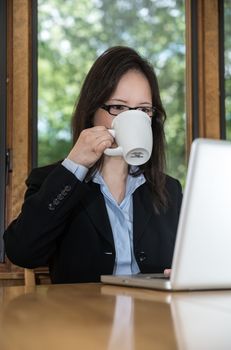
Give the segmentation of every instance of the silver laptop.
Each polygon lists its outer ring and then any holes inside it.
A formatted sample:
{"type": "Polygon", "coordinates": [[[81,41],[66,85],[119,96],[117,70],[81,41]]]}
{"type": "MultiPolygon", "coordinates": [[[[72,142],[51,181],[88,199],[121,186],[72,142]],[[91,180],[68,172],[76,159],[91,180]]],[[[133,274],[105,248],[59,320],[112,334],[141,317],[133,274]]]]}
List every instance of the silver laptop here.
{"type": "Polygon", "coordinates": [[[154,289],[177,290],[198,290],[221,289],[231,289],[231,142],[218,140],[200,139],[196,139],[192,144],[184,194],[179,221],[172,265],[172,272],[170,278],[166,278],[150,274],[143,274],[119,276],[109,275],[101,276],[101,281],[105,283],[148,288],[154,289]]]}

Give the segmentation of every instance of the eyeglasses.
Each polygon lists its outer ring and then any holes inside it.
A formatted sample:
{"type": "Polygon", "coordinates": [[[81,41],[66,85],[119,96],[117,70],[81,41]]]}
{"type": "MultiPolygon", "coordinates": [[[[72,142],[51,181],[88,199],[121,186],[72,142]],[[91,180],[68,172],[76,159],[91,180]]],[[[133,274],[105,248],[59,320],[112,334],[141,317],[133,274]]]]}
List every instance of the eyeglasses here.
{"type": "Polygon", "coordinates": [[[151,117],[153,116],[155,111],[156,111],[156,107],[151,106],[151,107],[142,106],[136,107],[131,107],[124,105],[107,105],[105,104],[100,107],[105,110],[110,114],[114,116],[116,116],[121,113],[125,111],[132,110],[137,110],[142,111],[151,117]]]}

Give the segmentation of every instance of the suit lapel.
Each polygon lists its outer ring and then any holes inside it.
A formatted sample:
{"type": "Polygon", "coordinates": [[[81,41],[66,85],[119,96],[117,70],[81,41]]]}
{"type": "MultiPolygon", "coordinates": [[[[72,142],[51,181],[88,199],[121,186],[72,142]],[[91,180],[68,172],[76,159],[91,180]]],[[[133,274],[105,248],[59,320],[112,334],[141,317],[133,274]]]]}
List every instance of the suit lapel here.
{"type": "Polygon", "coordinates": [[[151,216],[153,213],[153,207],[152,200],[150,192],[146,183],[145,184],[138,188],[135,192],[133,196],[133,233],[134,239],[137,243],[141,237],[151,216]]]}
{"type": "MultiPolygon", "coordinates": [[[[114,247],[114,243],[113,236],[103,196],[100,190],[99,185],[91,182],[87,183],[91,187],[87,196],[82,199],[82,203],[88,214],[92,222],[100,234],[114,247]]],[[[147,185],[145,183],[135,191],[133,195],[133,235],[136,242],[140,239],[153,212],[153,207],[151,195],[147,185]]]]}
{"type": "Polygon", "coordinates": [[[99,233],[113,246],[114,246],[114,242],[111,228],[109,219],[107,213],[106,207],[103,196],[100,190],[99,185],[91,182],[88,183],[89,187],[90,185],[90,190],[88,194],[85,198],[82,199],[83,206],[84,206],[90,218],[90,219],[96,228],[99,233]]]}

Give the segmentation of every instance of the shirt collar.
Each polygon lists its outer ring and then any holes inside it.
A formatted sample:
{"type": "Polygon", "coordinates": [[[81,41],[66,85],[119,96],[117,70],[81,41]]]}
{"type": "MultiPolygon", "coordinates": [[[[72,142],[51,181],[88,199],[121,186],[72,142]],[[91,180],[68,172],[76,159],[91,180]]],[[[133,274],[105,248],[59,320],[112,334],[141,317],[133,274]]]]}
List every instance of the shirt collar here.
{"type": "MultiPolygon", "coordinates": [[[[141,174],[137,176],[133,176],[129,174],[128,174],[126,186],[126,192],[125,197],[132,194],[137,188],[146,182],[146,180],[143,174],[141,174]]],[[[92,180],[93,182],[98,184],[103,187],[107,186],[102,176],[98,170],[93,177],[92,180]]],[[[132,173],[133,172],[134,172],[139,168],[135,166],[131,166],[132,173]]]]}

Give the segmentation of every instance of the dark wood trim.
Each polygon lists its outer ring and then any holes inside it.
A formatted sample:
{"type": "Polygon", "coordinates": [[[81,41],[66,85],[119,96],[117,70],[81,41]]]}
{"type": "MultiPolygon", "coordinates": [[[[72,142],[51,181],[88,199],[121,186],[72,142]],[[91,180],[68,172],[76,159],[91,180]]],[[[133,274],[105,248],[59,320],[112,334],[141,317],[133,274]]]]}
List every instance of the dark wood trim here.
{"type": "Polygon", "coordinates": [[[6,106],[7,90],[7,42],[6,38],[7,34],[7,24],[6,20],[7,8],[7,0],[2,0],[0,3],[0,126],[0,162],[1,166],[0,179],[0,263],[4,262],[5,259],[3,239],[3,235],[5,227],[5,190],[7,178],[6,170],[7,172],[6,155],[7,150],[6,145],[6,113],[7,104],[6,106]]]}
{"type": "Polygon", "coordinates": [[[219,0],[186,0],[186,57],[187,61],[186,68],[186,92],[187,126],[187,139],[188,153],[193,139],[199,137],[220,139],[222,135],[224,126],[221,125],[222,103],[222,89],[221,85],[222,65],[221,53],[222,47],[220,46],[221,34],[221,16],[219,12],[219,0]]]}
{"type": "Polygon", "coordinates": [[[192,132],[192,139],[198,138],[199,136],[199,105],[198,86],[199,82],[198,81],[198,7],[197,0],[191,2],[191,7],[190,11],[191,15],[191,47],[192,77],[192,82],[191,80],[192,88],[192,126],[191,124],[192,132]]]}
{"type": "Polygon", "coordinates": [[[30,101],[31,105],[30,107],[31,113],[30,124],[29,131],[30,129],[29,138],[30,138],[29,142],[31,145],[31,153],[30,157],[31,163],[31,167],[33,168],[37,166],[38,156],[38,66],[37,64],[38,56],[38,5],[37,0],[33,0],[31,3],[30,16],[29,15],[30,21],[30,50],[31,54],[30,59],[30,72],[31,76],[30,80],[31,88],[30,87],[31,95],[30,101]]]}
{"type": "Polygon", "coordinates": [[[224,27],[224,0],[220,0],[218,3],[219,26],[219,74],[220,96],[220,135],[221,139],[226,139],[226,125],[225,106],[225,59],[224,55],[225,51],[225,46],[224,42],[225,38],[224,27]]]}
{"type": "Polygon", "coordinates": [[[219,17],[218,8],[219,0],[212,0],[208,1],[204,0],[198,0],[198,39],[199,49],[198,56],[199,68],[198,73],[199,85],[198,92],[200,100],[199,101],[199,136],[202,137],[220,139],[220,92],[219,69],[220,71],[219,62],[219,17]]]}

